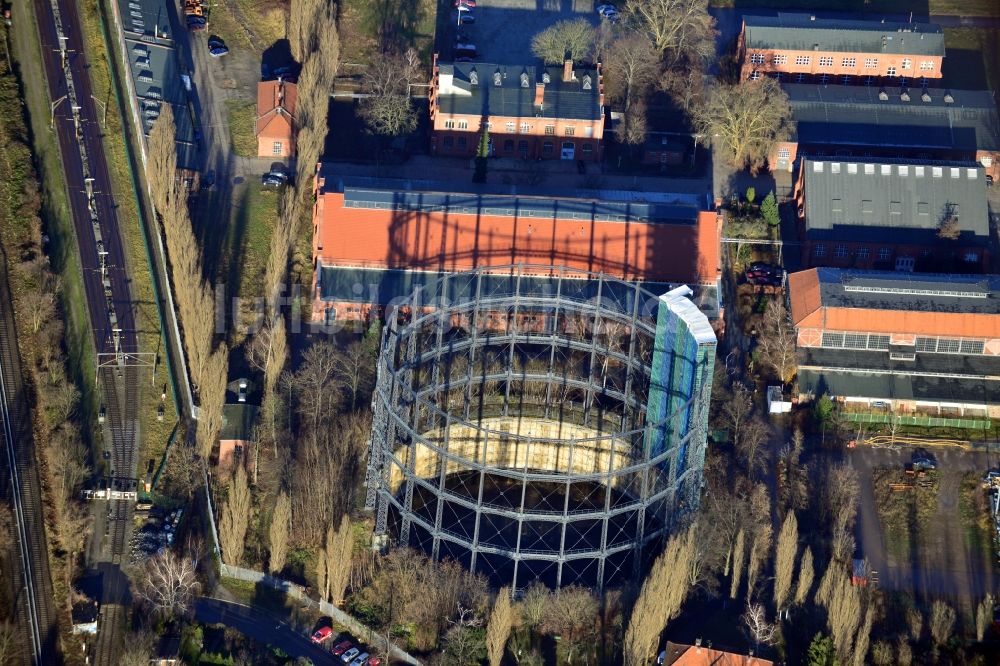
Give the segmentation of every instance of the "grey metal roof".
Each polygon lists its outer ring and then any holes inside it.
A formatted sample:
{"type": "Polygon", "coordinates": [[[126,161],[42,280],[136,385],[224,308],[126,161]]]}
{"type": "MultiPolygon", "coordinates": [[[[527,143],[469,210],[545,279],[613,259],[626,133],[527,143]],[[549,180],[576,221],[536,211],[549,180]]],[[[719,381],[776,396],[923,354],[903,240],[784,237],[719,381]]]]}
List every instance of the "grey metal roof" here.
{"type": "Polygon", "coordinates": [[[413,192],[393,190],[344,187],[344,207],[411,211],[416,212],[437,212],[528,217],[633,222],[665,222],[673,224],[695,224],[700,209],[688,205],[659,203],[603,201],[595,199],[540,197],[453,192],[413,192]]]}
{"type": "MultiPolygon", "coordinates": [[[[444,272],[333,266],[320,264],[318,282],[321,300],[331,302],[366,303],[376,302],[385,305],[396,299],[410,296],[418,287],[424,290],[424,302],[434,297],[426,290],[437,285],[444,272]]],[[[691,301],[710,318],[717,318],[719,305],[717,289],[714,285],[691,285],[691,301]]],[[[597,281],[567,279],[562,280],[562,295],[586,299],[597,296],[597,281]],[[569,290],[575,288],[577,292],[571,295],[569,290]]],[[[511,275],[482,273],[481,296],[500,291],[513,292],[515,277],[511,275]]],[[[466,276],[462,279],[449,280],[447,299],[452,302],[475,297],[477,287],[475,280],[466,276]]],[[[542,276],[521,276],[521,293],[530,291],[540,294],[555,294],[556,279],[542,276]]],[[[605,282],[603,296],[619,304],[632,303],[633,290],[623,288],[623,283],[605,282]],[[620,294],[610,295],[607,289],[622,289],[620,294]]],[[[640,281],[642,288],[655,294],[664,294],[681,283],[640,281]]]]}
{"type": "Polygon", "coordinates": [[[798,375],[800,390],[805,393],[885,399],[897,399],[976,403],[1000,403],[1000,358],[979,355],[925,354],[916,353],[916,361],[893,361],[887,352],[820,349],[811,349],[800,351],[799,364],[814,368],[800,368],[798,375]]]}
{"type": "Polygon", "coordinates": [[[171,10],[165,0],[118,0],[130,76],[137,100],[139,118],[144,135],[148,136],[162,103],[171,103],[176,125],[176,143],[179,168],[195,170],[200,168],[197,145],[194,138],[195,126],[189,105],[188,94],[181,78],[182,70],[175,44],[172,40],[169,19],[171,10]]]}
{"type": "Polygon", "coordinates": [[[1000,314],[1000,275],[961,275],[849,270],[833,268],[816,268],[820,289],[820,304],[827,307],[954,313],[1000,314]]]}
{"type": "Polygon", "coordinates": [[[867,146],[964,150],[973,153],[977,150],[991,151],[1000,150],[1000,120],[992,93],[985,91],[950,90],[931,89],[924,91],[906,90],[910,100],[903,99],[904,89],[866,86],[784,84],[783,88],[788,95],[797,136],[792,137],[801,144],[867,146]],[[945,102],[945,94],[951,95],[952,102],[945,102]],[[883,90],[887,99],[879,99],[883,90]]]}
{"type": "Polygon", "coordinates": [[[747,49],[813,51],[827,51],[851,53],[873,53],[945,56],[944,32],[938,25],[926,23],[905,23],[816,18],[800,13],[778,13],[778,16],[744,16],[747,49]]]}
{"type": "MultiPolygon", "coordinates": [[[[900,230],[923,232],[920,242],[934,239],[944,215],[955,214],[962,233],[957,244],[976,243],[983,244],[989,241],[989,224],[985,174],[982,168],[970,163],[918,163],[883,160],[852,160],[803,158],[806,230],[811,239],[834,238],[856,240],[883,238],[886,232],[895,233],[896,241],[900,230]]],[[[918,238],[908,234],[907,242],[918,238]]]]}
{"type": "Polygon", "coordinates": [[[247,403],[228,403],[223,406],[223,420],[219,438],[224,440],[229,439],[249,439],[256,423],[258,407],[247,403]]]}
{"type": "Polygon", "coordinates": [[[453,75],[453,86],[470,94],[439,94],[437,98],[438,108],[445,114],[482,115],[522,118],[552,118],[594,120],[602,118],[599,77],[596,68],[575,67],[576,81],[562,82],[562,67],[538,68],[531,66],[512,66],[477,62],[472,63],[445,63],[439,65],[439,75],[453,75]],[[534,104],[536,83],[542,83],[546,73],[550,81],[545,84],[543,103],[540,108],[534,104]],[[590,77],[590,89],[584,89],[584,79],[590,77]],[[527,76],[527,87],[522,87],[522,74],[527,76]],[[495,85],[495,75],[499,73],[500,86],[495,85]],[[473,73],[478,80],[478,84],[472,84],[473,73]]]}

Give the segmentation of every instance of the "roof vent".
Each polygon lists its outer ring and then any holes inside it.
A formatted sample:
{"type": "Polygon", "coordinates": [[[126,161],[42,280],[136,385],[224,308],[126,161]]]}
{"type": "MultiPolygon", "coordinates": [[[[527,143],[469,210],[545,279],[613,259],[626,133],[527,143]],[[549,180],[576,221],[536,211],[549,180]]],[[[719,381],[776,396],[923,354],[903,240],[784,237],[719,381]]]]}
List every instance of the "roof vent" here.
{"type": "Polygon", "coordinates": [[[910,96],[908,92],[904,90],[904,91],[901,92],[900,96],[900,100],[904,102],[909,102],[910,100],[910,96]]]}
{"type": "Polygon", "coordinates": [[[523,72],[520,76],[520,85],[523,89],[529,87],[529,78],[527,73],[523,72]]]}
{"type": "Polygon", "coordinates": [[[582,79],[582,88],[585,90],[592,90],[592,80],[590,75],[585,75],[582,79]]]}
{"type": "Polygon", "coordinates": [[[818,43],[814,43],[813,48],[814,51],[818,51],[819,49],[819,45],[818,43]]]}
{"type": "Polygon", "coordinates": [[[814,15],[810,15],[809,18],[810,21],[814,21],[816,20],[816,16],[814,15]]]}
{"type": "Polygon", "coordinates": [[[502,76],[499,70],[494,73],[493,78],[493,82],[494,86],[499,87],[502,85],[502,76]]]}
{"type": "Polygon", "coordinates": [[[926,90],[922,93],[921,98],[921,100],[926,103],[932,101],[931,97],[927,91],[926,90]]]}
{"type": "Polygon", "coordinates": [[[943,97],[943,101],[948,104],[950,104],[954,103],[954,99],[950,92],[945,94],[943,97]]]}
{"type": "Polygon", "coordinates": [[[478,85],[478,73],[474,68],[470,70],[469,76],[471,85],[478,85]]]}
{"type": "Polygon", "coordinates": [[[879,99],[883,101],[886,101],[890,98],[885,90],[880,90],[879,95],[879,99]]]}
{"type": "Polygon", "coordinates": [[[545,84],[549,84],[551,81],[551,77],[549,73],[548,72],[544,72],[542,78],[542,82],[545,84]]]}

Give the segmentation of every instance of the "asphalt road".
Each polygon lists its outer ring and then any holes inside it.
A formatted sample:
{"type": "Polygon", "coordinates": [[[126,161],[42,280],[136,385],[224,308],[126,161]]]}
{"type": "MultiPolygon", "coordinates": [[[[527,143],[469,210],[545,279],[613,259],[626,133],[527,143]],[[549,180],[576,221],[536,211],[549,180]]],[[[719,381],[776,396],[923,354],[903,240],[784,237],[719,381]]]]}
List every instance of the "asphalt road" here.
{"type": "Polygon", "coordinates": [[[270,645],[279,648],[292,658],[307,657],[316,665],[341,663],[326,648],[312,643],[310,639],[295,631],[285,622],[258,609],[242,604],[206,597],[199,597],[195,605],[195,620],[207,624],[223,624],[262,644],[270,645]]]}

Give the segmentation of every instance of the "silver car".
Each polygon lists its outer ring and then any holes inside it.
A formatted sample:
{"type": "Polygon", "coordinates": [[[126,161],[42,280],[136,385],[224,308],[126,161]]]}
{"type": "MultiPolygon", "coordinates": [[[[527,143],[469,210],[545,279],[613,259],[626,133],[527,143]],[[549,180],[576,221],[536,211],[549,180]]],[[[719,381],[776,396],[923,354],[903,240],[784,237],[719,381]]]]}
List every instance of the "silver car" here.
{"type": "Polygon", "coordinates": [[[351,663],[354,658],[361,652],[358,648],[351,648],[344,653],[340,658],[342,662],[347,663],[351,663]]]}
{"type": "Polygon", "coordinates": [[[370,655],[366,652],[360,654],[351,662],[351,666],[367,666],[367,661],[370,655]]]}

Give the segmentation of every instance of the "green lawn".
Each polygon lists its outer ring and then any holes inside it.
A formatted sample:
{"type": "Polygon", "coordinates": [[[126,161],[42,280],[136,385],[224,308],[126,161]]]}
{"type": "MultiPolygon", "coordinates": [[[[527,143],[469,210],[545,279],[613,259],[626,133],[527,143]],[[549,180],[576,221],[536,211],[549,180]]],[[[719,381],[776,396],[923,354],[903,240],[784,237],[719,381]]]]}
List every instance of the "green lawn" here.
{"type": "MultiPolygon", "coordinates": [[[[715,7],[764,8],[795,10],[835,10],[871,13],[901,13],[926,11],[928,6],[922,3],[915,3],[910,0],[871,0],[868,4],[863,0],[710,0],[710,5],[715,7]]],[[[978,16],[1000,16],[1000,4],[993,0],[929,0],[929,12],[933,15],[978,16]]]]}
{"type": "MultiPolygon", "coordinates": [[[[131,296],[134,304],[140,352],[156,353],[158,357],[155,387],[148,374],[141,383],[139,474],[143,474],[150,460],[158,466],[178,419],[172,391],[166,390],[167,399],[163,404],[165,415],[163,421],[156,420],[164,385],[168,383],[165,361],[166,354],[142,224],[139,218],[137,195],[125,143],[133,139],[122,119],[119,102],[127,109],[128,100],[117,100],[109,66],[108,43],[103,32],[98,0],[83,0],[80,14],[92,85],[95,94],[107,107],[107,123],[103,139],[105,154],[115,196],[120,233],[129,271],[131,296]]],[[[114,24],[108,26],[107,36],[113,38],[114,24]]],[[[117,50],[112,40],[112,55],[117,50]]],[[[121,60],[114,55],[114,63],[121,60]]],[[[78,302],[85,303],[81,295],[78,302]]]]}
{"type": "Polygon", "coordinates": [[[216,35],[223,39],[230,48],[250,48],[250,42],[246,31],[233,16],[225,2],[218,1],[205,4],[209,6],[208,12],[207,33],[216,35]]]}
{"type": "Polygon", "coordinates": [[[226,100],[227,122],[232,146],[237,155],[248,157],[253,157],[257,155],[257,141],[255,133],[256,105],[254,101],[238,100],[226,100]]]}

